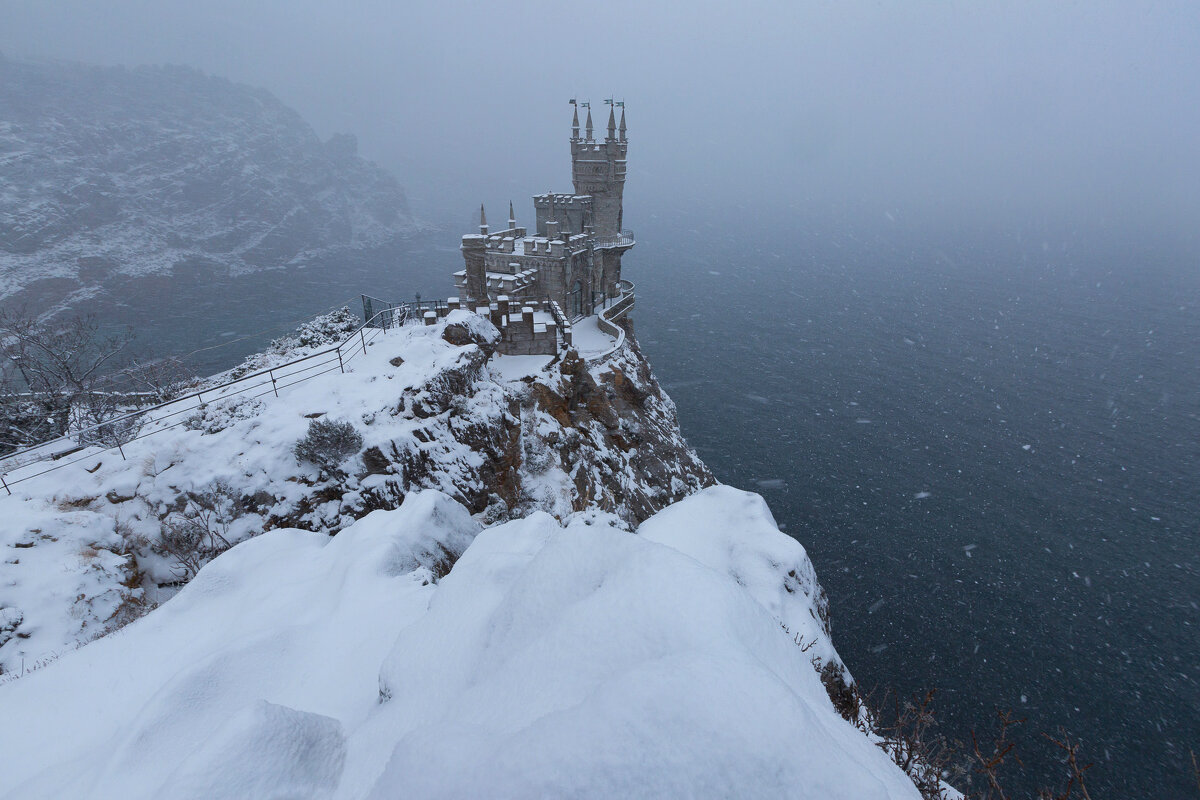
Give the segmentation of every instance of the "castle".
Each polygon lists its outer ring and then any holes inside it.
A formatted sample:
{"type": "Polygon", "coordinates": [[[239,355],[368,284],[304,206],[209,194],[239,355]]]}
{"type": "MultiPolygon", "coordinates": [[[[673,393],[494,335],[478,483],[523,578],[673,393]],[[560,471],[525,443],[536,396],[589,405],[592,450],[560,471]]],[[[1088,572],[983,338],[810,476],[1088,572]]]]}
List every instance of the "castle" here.
{"type": "Polygon", "coordinates": [[[610,113],[604,142],[594,140],[590,103],[581,104],[587,109],[584,133],[581,137],[577,103],[574,108],[570,141],[574,193],[549,193],[533,197],[537,224],[531,236],[527,228],[517,226],[511,202],[507,228],[491,234],[481,205],[479,234],[463,235],[461,248],[466,268],[455,273],[456,287],[464,307],[514,303],[520,306],[538,301],[541,306],[556,303],[570,321],[597,313],[608,301],[620,295],[621,257],[635,244],[632,232],[622,229],[622,204],[628,143],[624,104],[609,100],[610,113]],[[615,106],[622,107],[619,126],[615,114],[615,106]]]}

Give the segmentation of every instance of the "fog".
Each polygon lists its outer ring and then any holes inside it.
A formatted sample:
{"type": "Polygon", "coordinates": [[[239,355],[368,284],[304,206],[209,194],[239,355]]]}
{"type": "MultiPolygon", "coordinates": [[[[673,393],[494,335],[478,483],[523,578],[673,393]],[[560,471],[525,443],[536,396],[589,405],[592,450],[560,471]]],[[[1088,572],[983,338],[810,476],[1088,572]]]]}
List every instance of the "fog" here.
{"type": "Polygon", "coordinates": [[[632,145],[628,218],[675,209],[708,223],[728,218],[789,214],[944,225],[977,224],[1004,229],[1058,223],[1190,237],[1200,202],[1194,188],[1200,181],[1200,7],[1193,3],[1029,2],[986,4],[967,2],[643,3],[352,3],[123,0],[78,2],[5,3],[0,50],[11,57],[48,57],[107,64],[180,63],[268,89],[301,112],[321,135],[354,132],[364,155],[397,173],[409,192],[416,212],[434,221],[462,222],[481,199],[501,215],[510,196],[523,208],[530,193],[569,188],[566,140],[572,97],[592,101],[599,130],[606,124],[605,97],[626,100],[632,145]]]}
{"type": "MultiPolygon", "coordinates": [[[[531,224],[530,194],[570,190],[570,98],[591,102],[598,136],[604,136],[608,98],[626,102],[630,149],[623,221],[639,235],[623,274],[637,283],[636,337],[677,405],[682,432],[721,482],[762,492],[782,526],[808,548],[832,604],[836,643],[863,686],[895,686],[900,696],[936,685],[944,691],[940,731],[963,741],[999,707],[1031,718],[1021,756],[1037,780],[1058,770],[1041,730],[1085,735],[1098,797],[1180,797],[1195,788],[1182,747],[1200,742],[1195,628],[1200,624],[1195,535],[1200,526],[1194,476],[1200,460],[1200,269],[1200,2],[819,0],[767,2],[416,2],[281,0],[0,0],[0,54],[108,65],[181,64],[271,91],[310,122],[321,137],[353,132],[362,155],[395,172],[416,215],[439,226],[351,256],[343,250],[281,278],[276,270],[174,269],[169,280],[136,280],[91,257],[66,288],[120,322],[131,320],[160,353],[188,354],[203,372],[227,368],[311,316],[362,292],[389,299],[444,297],[463,262],[455,247],[485,202],[495,231],[513,200],[520,224],[531,224]]],[[[268,173],[302,163],[275,146],[268,173]]],[[[291,252],[253,267],[295,263],[291,252]]],[[[62,264],[52,250],[43,279],[62,264]]],[[[1012,794],[1034,796],[1033,777],[1012,794]]],[[[196,107],[190,119],[223,119],[196,107]]]]}

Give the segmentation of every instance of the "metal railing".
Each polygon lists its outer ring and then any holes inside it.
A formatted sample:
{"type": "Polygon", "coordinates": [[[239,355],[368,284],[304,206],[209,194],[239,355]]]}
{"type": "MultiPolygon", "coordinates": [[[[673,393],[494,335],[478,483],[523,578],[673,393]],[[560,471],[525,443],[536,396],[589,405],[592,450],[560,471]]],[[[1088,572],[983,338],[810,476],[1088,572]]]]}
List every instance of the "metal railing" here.
{"type": "Polygon", "coordinates": [[[587,359],[587,363],[592,364],[599,363],[623,347],[626,337],[624,328],[615,322],[627,315],[634,305],[635,299],[633,282],[622,279],[617,284],[620,294],[614,298],[611,304],[599,311],[598,315],[597,324],[600,329],[616,337],[616,342],[612,348],[598,355],[587,359]]]}
{"type": "Polygon", "coordinates": [[[344,373],[348,364],[367,351],[367,345],[385,331],[397,327],[395,308],[388,308],[375,313],[337,345],[215,385],[205,387],[169,401],[119,416],[36,445],[12,452],[0,458],[0,485],[11,495],[12,487],[37,477],[95,457],[105,452],[118,451],[124,460],[124,445],[185,424],[191,412],[202,410],[211,402],[237,396],[255,398],[271,394],[278,397],[281,390],[336,370],[344,373]],[[14,479],[8,477],[13,471],[56,461],[53,465],[14,479]],[[80,440],[107,438],[116,438],[112,446],[80,444],[80,440]],[[121,430],[133,430],[133,435],[127,437],[113,436],[121,430]]]}
{"type": "Polygon", "coordinates": [[[594,241],[594,247],[599,248],[633,246],[636,242],[635,235],[632,230],[624,229],[613,235],[602,237],[597,237],[594,241]]]}
{"type": "Polygon", "coordinates": [[[380,313],[386,311],[392,312],[391,323],[398,326],[423,322],[424,314],[429,311],[434,311],[440,319],[445,316],[449,309],[447,301],[443,299],[405,301],[395,302],[383,300],[365,295],[361,295],[363,306],[363,319],[369,321],[375,319],[381,319],[380,313]]]}

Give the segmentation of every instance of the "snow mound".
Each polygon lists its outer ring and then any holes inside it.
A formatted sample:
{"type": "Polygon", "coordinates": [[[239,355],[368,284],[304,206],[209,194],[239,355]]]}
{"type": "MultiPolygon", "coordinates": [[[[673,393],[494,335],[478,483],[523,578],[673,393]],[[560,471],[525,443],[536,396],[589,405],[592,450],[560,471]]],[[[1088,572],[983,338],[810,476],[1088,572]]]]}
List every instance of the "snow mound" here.
{"type": "Polygon", "coordinates": [[[803,546],[792,538],[781,534],[765,500],[759,495],[726,486],[714,486],[701,491],[685,502],[668,507],[642,524],[637,532],[644,538],[666,545],[733,579],[797,639],[808,646],[808,652],[826,663],[840,663],[831,641],[828,623],[828,601],[803,546]]]}
{"type": "Polygon", "coordinates": [[[800,573],[808,561],[772,526],[764,504],[754,496],[718,487],[693,496],[647,520],[638,536],[601,511],[573,517],[565,526],[543,512],[480,531],[463,508],[436,490],[410,494],[398,510],[374,512],[333,537],[294,530],[273,531],[240,544],[210,562],[182,592],[145,617],[18,680],[0,686],[0,753],[5,753],[1,796],[16,798],[301,797],[728,797],[917,798],[914,787],[869,740],[836,714],[806,654],[781,627],[778,614],[801,616],[802,606],[776,584],[790,571],[800,573]]]}
{"type": "Polygon", "coordinates": [[[160,788],[158,795],[182,800],[241,797],[265,798],[272,797],[300,800],[332,797],[340,778],[345,757],[345,743],[341,724],[333,719],[261,701],[233,717],[189,755],[160,788]]]}

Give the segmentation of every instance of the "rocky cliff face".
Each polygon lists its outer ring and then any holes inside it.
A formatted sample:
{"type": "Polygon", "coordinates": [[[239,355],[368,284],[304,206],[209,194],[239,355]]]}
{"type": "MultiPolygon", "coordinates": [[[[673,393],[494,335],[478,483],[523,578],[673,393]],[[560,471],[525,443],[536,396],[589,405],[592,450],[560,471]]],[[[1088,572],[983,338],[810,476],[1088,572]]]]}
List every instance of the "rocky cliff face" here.
{"type": "Polygon", "coordinates": [[[424,383],[404,390],[395,412],[419,420],[409,441],[368,449],[365,460],[379,474],[395,474],[370,501],[384,504],[414,487],[450,489],[467,507],[493,521],[514,518],[542,509],[560,518],[592,508],[616,514],[632,528],[662,508],[716,480],[679,433],[674,405],[660,388],[629,330],[628,346],[591,369],[573,350],[547,368],[505,384],[498,402],[486,404],[491,413],[464,413],[475,396],[492,388],[478,380],[487,357],[485,340],[464,341],[456,362],[424,383]],[[462,446],[484,457],[469,464],[437,457],[439,453],[453,453],[462,446]]]}
{"type": "Polygon", "coordinates": [[[207,271],[223,274],[305,265],[346,252],[380,246],[415,229],[402,190],[393,177],[357,156],[354,137],[340,134],[323,143],[300,116],[267,93],[184,68],[105,68],[66,64],[17,62],[0,58],[0,300],[14,296],[35,300],[38,307],[95,295],[116,277],[141,276],[173,270],[207,271]]]}

